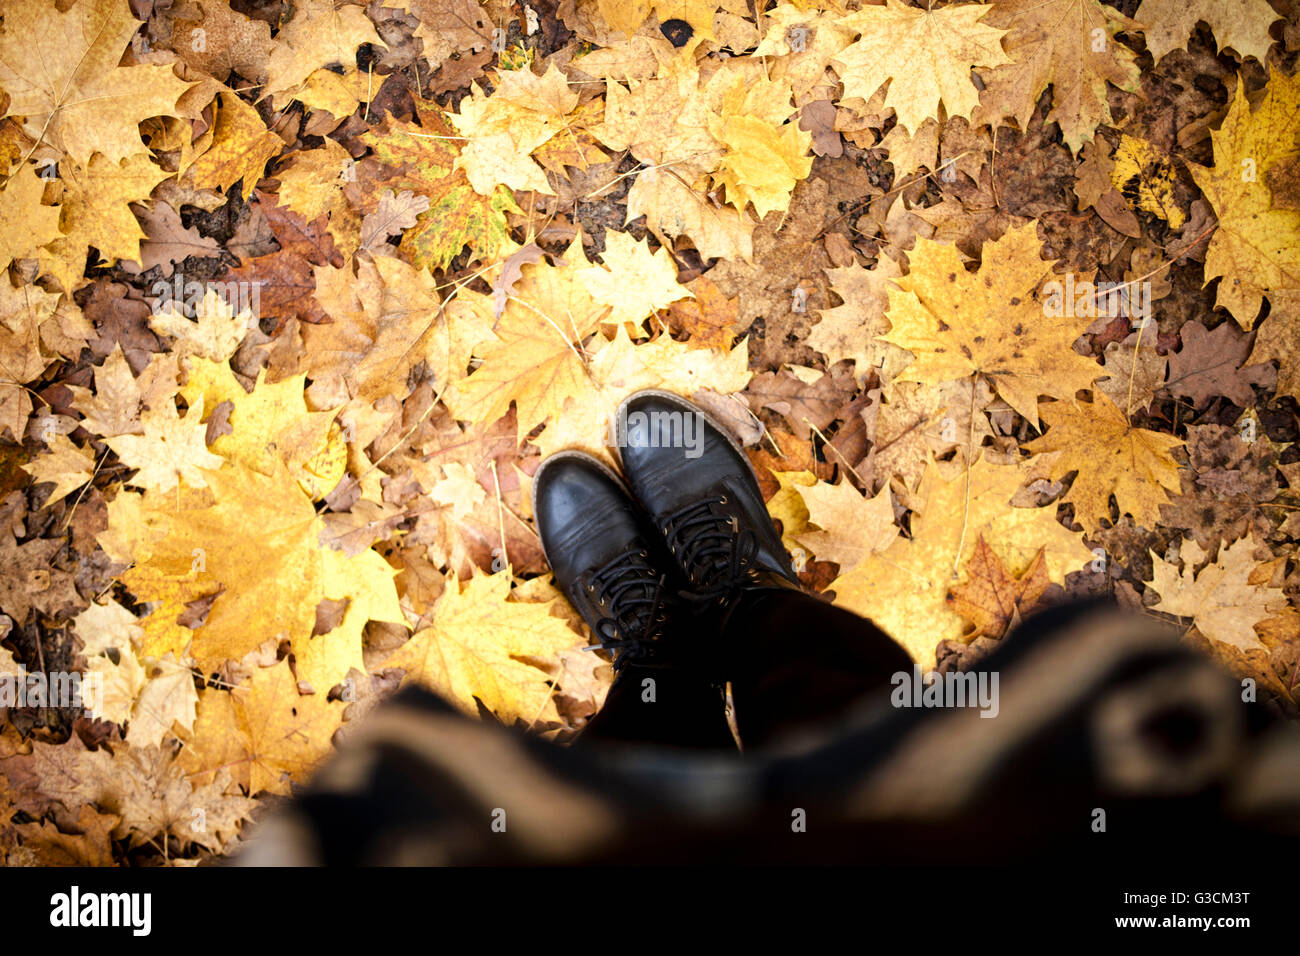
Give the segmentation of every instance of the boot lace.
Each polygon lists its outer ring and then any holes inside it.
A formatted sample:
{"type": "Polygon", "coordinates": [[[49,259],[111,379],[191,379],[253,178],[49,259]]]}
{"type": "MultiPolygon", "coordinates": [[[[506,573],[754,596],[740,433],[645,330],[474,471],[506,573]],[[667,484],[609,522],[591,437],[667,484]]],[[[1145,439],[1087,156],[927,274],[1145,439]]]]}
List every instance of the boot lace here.
{"type": "Polygon", "coordinates": [[[665,579],[647,562],[648,552],[637,548],[632,548],[618,555],[593,573],[587,588],[599,605],[609,613],[598,622],[595,630],[600,643],[591,646],[589,650],[606,649],[615,655],[614,667],[616,671],[631,660],[644,660],[650,657],[651,649],[660,636],[665,622],[665,579]]]}
{"type": "Polygon", "coordinates": [[[739,528],[736,518],[712,511],[713,506],[727,504],[726,495],[716,495],[698,501],[668,516],[663,523],[664,536],[696,589],[681,596],[694,603],[708,603],[727,596],[747,580],[754,565],[758,548],[757,537],[750,528],[739,528]]]}

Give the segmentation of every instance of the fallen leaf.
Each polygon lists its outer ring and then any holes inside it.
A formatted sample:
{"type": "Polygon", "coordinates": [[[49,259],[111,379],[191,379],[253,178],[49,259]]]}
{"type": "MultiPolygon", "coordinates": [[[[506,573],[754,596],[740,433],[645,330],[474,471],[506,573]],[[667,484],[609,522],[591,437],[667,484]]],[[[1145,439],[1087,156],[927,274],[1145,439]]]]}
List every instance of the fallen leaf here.
{"type": "Polygon", "coordinates": [[[1162,599],[1153,609],[1193,620],[1193,624],[1206,636],[1244,651],[1264,648],[1254,627],[1285,605],[1285,597],[1279,589],[1252,582],[1251,576],[1258,564],[1253,557],[1259,545],[1251,538],[1244,538],[1220,551],[1218,560],[1196,570],[1205,560],[1206,554],[1194,541],[1184,541],[1179,553],[1182,565],[1162,560],[1153,554],[1154,575],[1150,586],[1162,599]]]}
{"type": "Polygon", "coordinates": [[[981,536],[974,552],[967,564],[964,581],[950,590],[947,603],[974,628],[964,636],[967,640],[985,636],[999,639],[1026,614],[1034,609],[1051,583],[1041,550],[1024,574],[1014,576],[981,536]]]}
{"type": "Polygon", "coordinates": [[[1164,490],[1178,491],[1178,465],[1170,452],[1184,443],[1171,435],[1132,426],[1121,410],[1102,393],[1090,404],[1055,403],[1041,408],[1044,421],[1049,426],[1045,434],[1023,446],[1033,453],[1060,452],[1051,467],[1051,479],[1057,479],[1076,469],[1078,473],[1063,501],[1074,504],[1077,521],[1088,531],[1098,528],[1101,520],[1109,518],[1109,497],[1114,494],[1120,514],[1131,513],[1138,524],[1153,528],[1159,520],[1159,506],[1168,500],[1164,490]]]}

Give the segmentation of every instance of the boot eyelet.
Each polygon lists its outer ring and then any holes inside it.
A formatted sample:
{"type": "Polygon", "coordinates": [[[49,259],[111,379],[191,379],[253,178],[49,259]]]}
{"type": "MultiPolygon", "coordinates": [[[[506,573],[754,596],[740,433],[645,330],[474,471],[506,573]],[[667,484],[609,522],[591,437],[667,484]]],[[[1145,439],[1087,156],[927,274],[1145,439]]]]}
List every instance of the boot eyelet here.
{"type": "Polygon", "coordinates": [[[649,551],[644,549],[640,551],[640,556],[643,557],[648,557],[649,555],[649,551]]]}
{"type": "Polygon", "coordinates": [[[728,498],[725,494],[720,497],[719,503],[724,505],[728,503],[728,498]]]}

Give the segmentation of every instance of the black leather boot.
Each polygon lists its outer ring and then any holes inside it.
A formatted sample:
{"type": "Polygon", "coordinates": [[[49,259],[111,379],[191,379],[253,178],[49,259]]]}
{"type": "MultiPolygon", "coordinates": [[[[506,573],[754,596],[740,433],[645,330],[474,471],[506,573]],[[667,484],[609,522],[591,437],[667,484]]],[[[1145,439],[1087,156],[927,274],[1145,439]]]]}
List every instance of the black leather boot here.
{"type": "Polygon", "coordinates": [[[633,662],[640,666],[666,666],[662,635],[672,603],[672,590],[661,548],[643,528],[641,516],[617,475],[590,455],[571,451],[548,456],[536,473],[532,488],[532,505],[543,548],[554,575],[555,584],[587,622],[601,647],[612,652],[616,671],[633,662]]]}
{"type": "Polygon", "coordinates": [[[727,606],[743,591],[759,588],[801,588],[780,537],[769,516],[754,473],[745,454],[727,432],[696,405],[676,395],[658,390],[645,390],[628,397],[618,408],[615,432],[623,470],[634,494],[664,539],[674,562],[690,583],[691,600],[727,606]]]}

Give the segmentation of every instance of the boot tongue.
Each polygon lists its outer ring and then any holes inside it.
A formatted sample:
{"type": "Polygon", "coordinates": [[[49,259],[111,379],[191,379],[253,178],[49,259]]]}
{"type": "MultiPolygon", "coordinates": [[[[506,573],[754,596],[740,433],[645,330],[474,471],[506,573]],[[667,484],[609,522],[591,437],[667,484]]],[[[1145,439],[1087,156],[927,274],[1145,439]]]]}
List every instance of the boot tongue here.
{"type": "Polygon", "coordinates": [[[730,563],[726,555],[712,555],[699,562],[697,575],[699,583],[712,586],[729,575],[730,563]]]}

